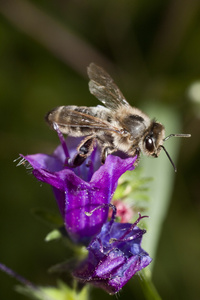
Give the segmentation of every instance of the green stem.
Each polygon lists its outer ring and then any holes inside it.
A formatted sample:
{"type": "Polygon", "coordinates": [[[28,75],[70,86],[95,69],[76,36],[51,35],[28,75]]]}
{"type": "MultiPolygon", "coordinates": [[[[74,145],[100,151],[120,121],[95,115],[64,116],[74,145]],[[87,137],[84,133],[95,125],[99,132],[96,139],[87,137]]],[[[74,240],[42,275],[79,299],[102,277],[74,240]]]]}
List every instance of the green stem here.
{"type": "Polygon", "coordinates": [[[150,270],[146,270],[148,269],[140,271],[141,278],[140,283],[146,299],[149,300],[160,300],[162,299],[159,294],[156,288],[151,279],[151,275],[150,270]]]}

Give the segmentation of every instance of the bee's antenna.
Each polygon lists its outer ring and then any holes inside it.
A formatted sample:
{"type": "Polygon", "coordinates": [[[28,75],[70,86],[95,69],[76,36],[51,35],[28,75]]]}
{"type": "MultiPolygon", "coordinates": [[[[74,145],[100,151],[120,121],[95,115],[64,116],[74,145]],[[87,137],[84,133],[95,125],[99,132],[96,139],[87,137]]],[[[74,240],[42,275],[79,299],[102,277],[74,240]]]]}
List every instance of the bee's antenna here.
{"type": "Polygon", "coordinates": [[[161,149],[162,147],[165,152],[171,163],[173,167],[175,172],[177,172],[177,169],[169,154],[166,149],[163,145],[160,145],[161,149]]]}
{"type": "MultiPolygon", "coordinates": [[[[164,138],[163,140],[164,142],[168,140],[169,138],[174,137],[191,137],[191,134],[170,134],[170,135],[164,138]]],[[[173,167],[175,172],[177,172],[177,169],[169,154],[166,149],[163,145],[160,145],[160,147],[162,147],[170,161],[173,167]]]]}
{"type": "Polygon", "coordinates": [[[191,134],[170,134],[170,135],[164,138],[163,141],[167,141],[169,138],[174,137],[191,137],[191,134]]]}

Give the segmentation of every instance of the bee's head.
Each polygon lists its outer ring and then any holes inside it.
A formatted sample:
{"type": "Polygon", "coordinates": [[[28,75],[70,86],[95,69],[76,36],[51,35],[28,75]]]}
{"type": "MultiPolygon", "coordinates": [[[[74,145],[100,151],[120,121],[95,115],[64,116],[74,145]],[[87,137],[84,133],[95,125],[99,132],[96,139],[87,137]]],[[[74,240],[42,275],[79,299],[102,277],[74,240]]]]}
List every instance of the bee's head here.
{"type": "Polygon", "coordinates": [[[158,157],[159,154],[161,150],[161,146],[163,145],[163,141],[165,134],[165,130],[163,125],[157,122],[153,121],[143,140],[143,147],[142,147],[145,154],[149,156],[158,157]]]}
{"type": "Polygon", "coordinates": [[[145,154],[149,156],[158,157],[158,156],[160,153],[160,152],[162,148],[165,152],[171,163],[174,168],[175,172],[177,171],[176,167],[169,154],[163,145],[163,143],[171,137],[173,136],[178,137],[189,137],[192,135],[188,134],[171,134],[165,138],[164,139],[165,134],[165,130],[163,125],[157,122],[153,121],[151,126],[144,138],[143,141],[143,146],[142,148],[145,154]]]}

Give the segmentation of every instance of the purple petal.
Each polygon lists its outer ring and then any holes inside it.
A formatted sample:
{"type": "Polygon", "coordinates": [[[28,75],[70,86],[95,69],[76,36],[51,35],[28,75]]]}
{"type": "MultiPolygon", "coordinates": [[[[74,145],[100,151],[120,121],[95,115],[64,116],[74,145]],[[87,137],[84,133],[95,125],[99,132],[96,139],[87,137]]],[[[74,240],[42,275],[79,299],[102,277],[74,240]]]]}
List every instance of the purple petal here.
{"type": "Polygon", "coordinates": [[[99,235],[96,236],[91,242],[88,247],[88,257],[73,273],[76,278],[84,282],[88,282],[105,290],[110,294],[117,293],[128,281],[135,273],[147,266],[151,262],[151,258],[149,256],[141,247],[142,236],[145,232],[136,226],[132,229],[132,224],[126,223],[112,223],[112,227],[110,227],[110,221],[103,226],[103,227],[99,235]],[[127,238],[125,242],[124,235],[127,238]]]}
{"type": "Polygon", "coordinates": [[[40,153],[37,154],[24,156],[22,155],[20,156],[30,163],[34,170],[35,169],[42,169],[47,170],[50,172],[55,172],[63,169],[63,162],[57,157],[53,155],[49,155],[40,153]]]}
{"type": "Polygon", "coordinates": [[[66,191],[65,189],[66,197],[65,224],[68,231],[74,240],[86,240],[97,234],[101,229],[103,225],[106,221],[108,216],[108,208],[102,208],[95,211],[90,217],[84,214],[91,211],[95,208],[101,205],[110,203],[114,192],[116,188],[119,177],[127,170],[132,169],[135,158],[130,158],[123,160],[118,157],[112,156],[108,156],[104,165],[99,168],[94,174],[89,184],[75,175],[70,174],[66,181],[66,191]]]}
{"type": "MultiPolygon", "coordinates": [[[[99,233],[108,216],[108,207],[101,208],[95,211],[90,217],[85,214],[89,212],[103,204],[109,204],[116,189],[119,177],[128,170],[133,170],[136,157],[121,159],[121,157],[109,155],[106,160],[105,164],[97,169],[100,159],[99,152],[95,150],[92,154],[90,158],[92,165],[88,167],[86,163],[80,166],[80,168],[70,169],[67,167],[65,162],[66,158],[62,147],[60,146],[55,150],[53,155],[39,154],[23,156],[33,167],[33,175],[39,180],[50,184],[53,188],[60,211],[65,223],[66,229],[73,240],[79,242],[87,242],[95,235],[99,233]]],[[[75,152],[73,146],[69,153],[75,152]]]]}

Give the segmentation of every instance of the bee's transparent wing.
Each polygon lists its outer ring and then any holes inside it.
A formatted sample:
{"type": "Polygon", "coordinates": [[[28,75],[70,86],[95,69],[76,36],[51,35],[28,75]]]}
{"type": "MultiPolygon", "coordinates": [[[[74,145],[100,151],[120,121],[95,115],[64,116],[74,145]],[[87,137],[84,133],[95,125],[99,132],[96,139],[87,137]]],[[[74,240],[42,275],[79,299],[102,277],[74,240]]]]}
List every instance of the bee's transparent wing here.
{"type": "Polygon", "coordinates": [[[129,106],[129,104],[113,80],[110,76],[105,70],[93,63],[91,63],[87,69],[89,78],[90,78],[89,87],[90,92],[108,108],[110,109],[114,109],[114,110],[120,107],[121,106],[129,106]]]}
{"type": "MultiPolygon", "coordinates": [[[[121,134],[120,130],[109,123],[100,118],[84,113],[80,111],[76,111],[70,108],[70,106],[64,106],[61,108],[55,109],[51,111],[47,114],[46,119],[50,126],[53,126],[53,123],[56,123],[59,127],[62,133],[67,133],[68,129],[71,128],[80,128],[80,130],[83,134],[84,136],[84,133],[88,134],[87,131],[100,131],[98,130],[110,131],[115,132],[121,134]]],[[[86,107],[82,107],[83,109],[86,107]]]]}

